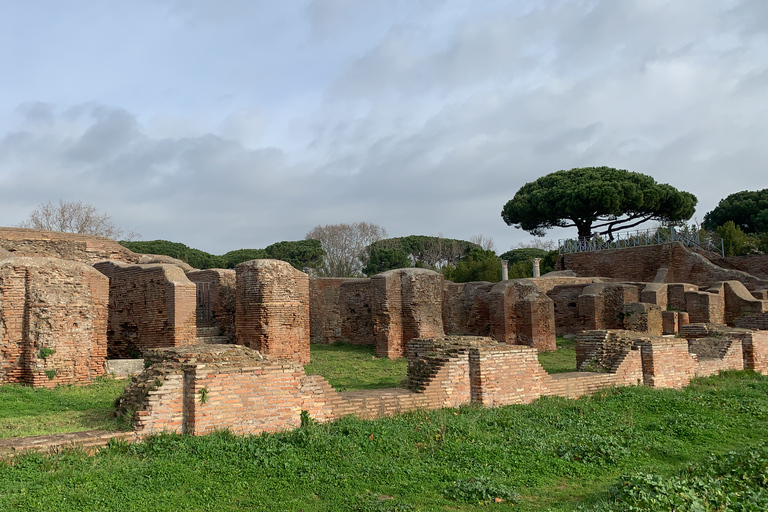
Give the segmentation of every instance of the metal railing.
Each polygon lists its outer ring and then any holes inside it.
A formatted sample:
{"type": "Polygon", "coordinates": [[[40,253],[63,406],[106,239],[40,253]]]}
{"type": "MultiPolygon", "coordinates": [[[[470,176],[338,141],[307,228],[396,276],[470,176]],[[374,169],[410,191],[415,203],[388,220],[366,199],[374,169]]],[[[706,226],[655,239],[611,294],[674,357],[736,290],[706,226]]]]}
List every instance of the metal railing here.
{"type": "Polygon", "coordinates": [[[710,237],[702,236],[698,230],[690,230],[680,231],[672,228],[658,228],[614,233],[612,239],[606,239],[597,235],[590,238],[566,239],[558,239],[558,253],[586,252],[602,250],[665,244],[679,241],[688,247],[697,247],[706,251],[720,253],[724,258],[724,248],[723,241],[719,239],[719,244],[710,237]]]}

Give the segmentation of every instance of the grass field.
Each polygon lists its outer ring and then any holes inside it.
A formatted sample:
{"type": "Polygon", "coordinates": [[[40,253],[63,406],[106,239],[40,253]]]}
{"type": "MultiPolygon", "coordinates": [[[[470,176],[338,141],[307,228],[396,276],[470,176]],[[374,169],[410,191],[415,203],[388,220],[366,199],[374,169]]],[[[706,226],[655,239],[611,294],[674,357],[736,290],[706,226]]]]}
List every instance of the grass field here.
{"type": "Polygon", "coordinates": [[[395,360],[374,357],[374,346],[341,343],[329,344],[311,344],[311,363],[305,366],[306,373],[312,375],[322,375],[337,391],[400,387],[406,378],[407,362],[405,358],[395,360]]]}
{"type": "MultiPolygon", "coordinates": [[[[117,442],[92,456],[73,450],[49,456],[31,454],[0,464],[0,510],[45,511],[113,510],[118,511],[224,511],[247,510],[284,511],[477,511],[490,510],[615,512],[622,511],[761,511],[768,510],[768,448],[764,444],[768,427],[768,378],[749,372],[732,372],[696,380],[684,390],[662,390],[640,387],[610,389],[574,401],[550,396],[530,404],[489,409],[473,407],[416,412],[369,422],[348,417],[328,425],[309,422],[295,431],[261,436],[237,436],[224,432],[198,438],[167,434],[155,436],[136,446],[117,442]]],[[[105,380],[92,387],[37,390],[15,386],[0,386],[0,421],[24,416],[29,426],[75,411],[109,411],[123,383],[105,380]]],[[[313,365],[306,370],[326,376],[336,388],[353,389],[398,385],[404,374],[404,363],[372,358],[370,347],[313,345],[313,365]],[[352,373],[337,366],[358,368],[352,373]]],[[[568,371],[576,362],[572,346],[561,340],[561,348],[542,360],[549,371],[568,371]]],[[[116,421],[96,414],[99,420],[79,420],[92,425],[116,421]]]]}
{"type": "Polygon", "coordinates": [[[17,437],[79,431],[95,429],[112,430],[130,429],[129,425],[114,416],[113,402],[124,391],[127,381],[103,378],[88,386],[60,386],[54,389],[33,388],[14,384],[0,386],[0,438],[17,437]]]}
{"type": "MultiPolygon", "coordinates": [[[[174,435],[158,435],[139,445],[116,444],[92,457],[74,451],[49,457],[30,455],[0,466],[0,510],[271,510],[312,511],[475,510],[508,509],[517,492],[521,498],[514,510],[574,510],[586,502],[585,510],[604,510],[610,502],[605,492],[612,484],[653,504],[666,488],[675,500],[709,489],[715,496],[725,496],[724,478],[707,477],[707,472],[736,474],[739,485],[751,485],[768,475],[765,453],[758,448],[768,431],[768,378],[749,372],[733,372],[699,380],[683,390],[660,390],[638,387],[607,390],[578,400],[543,398],[530,405],[485,409],[473,407],[417,412],[370,422],[347,418],[331,424],[309,425],[289,433],[242,437],[223,433],[197,438],[174,435]],[[747,464],[712,463],[673,480],[669,476],[708,460],[710,454],[758,447],[741,455],[747,464]],[[503,503],[477,504],[503,498],[503,503]]],[[[730,510],[725,508],[687,508],[679,506],[673,510],[730,510]]],[[[622,501],[615,510],[632,510],[622,501]]]]}

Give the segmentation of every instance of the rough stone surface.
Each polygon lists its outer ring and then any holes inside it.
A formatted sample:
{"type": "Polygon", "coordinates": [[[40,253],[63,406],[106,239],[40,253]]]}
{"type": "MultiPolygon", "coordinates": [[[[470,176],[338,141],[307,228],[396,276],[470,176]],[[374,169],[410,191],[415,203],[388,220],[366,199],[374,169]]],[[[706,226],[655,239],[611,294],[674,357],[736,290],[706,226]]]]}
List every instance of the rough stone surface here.
{"type": "Polygon", "coordinates": [[[14,256],[41,257],[52,257],[87,263],[91,264],[103,260],[114,260],[130,263],[150,264],[159,263],[174,264],[185,270],[192,270],[191,266],[177,259],[161,255],[151,255],[134,253],[110,238],[79,234],[20,228],[4,228],[0,229],[0,251],[8,252],[14,256]]]}
{"type": "Polygon", "coordinates": [[[107,278],[86,264],[54,258],[13,257],[0,261],[0,383],[21,383],[42,387],[52,387],[59,384],[85,384],[103,373],[107,352],[107,311],[109,287],[107,278]]]}
{"type": "Polygon", "coordinates": [[[271,357],[287,359],[304,365],[310,362],[309,287],[309,277],[284,261],[260,259],[242,263],[236,266],[236,298],[237,302],[236,325],[237,343],[251,348],[271,357]]]}
{"type": "Polygon", "coordinates": [[[551,351],[556,350],[556,344],[554,314],[554,302],[534,284],[532,280],[521,279],[500,282],[493,286],[488,294],[490,325],[490,336],[497,341],[510,344],[526,345],[542,351],[551,351]]]}
{"type": "Polygon", "coordinates": [[[109,308],[108,353],[110,358],[133,358],[139,356],[146,349],[194,344],[196,340],[196,287],[177,266],[161,264],[151,265],[135,265],[112,261],[104,261],[93,266],[109,278],[109,308]]]}

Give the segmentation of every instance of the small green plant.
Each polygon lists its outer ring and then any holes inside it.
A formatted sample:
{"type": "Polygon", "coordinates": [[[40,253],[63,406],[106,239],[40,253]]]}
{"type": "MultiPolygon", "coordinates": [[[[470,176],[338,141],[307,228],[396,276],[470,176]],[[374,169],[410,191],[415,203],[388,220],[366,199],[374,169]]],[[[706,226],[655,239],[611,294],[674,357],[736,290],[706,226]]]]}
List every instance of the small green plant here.
{"type": "Polygon", "coordinates": [[[53,380],[57,375],[57,371],[52,369],[50,370],[45,370],[44,374],[45,373],[49,380],[53,380]]]}
{"type": "Polygon", "coordinates": [[[202,404],[204,404],[208,402],[208,397],[209,391],[205,386],[198,391],[200,402],[202,404]]]}
{"type": "Polygon", "coordinates": [[[308,427],[316,423],[316,421],[310,416],[308,411],[304,410],[302,410],[300,414],[301,422],[301,427],[304,428],[308,427]]]}
{"type": "Polygon", "coordinates": [[[39,353],[39,357],[43,359],[46,359],[52,355],[56,352],[55,349],[53,349],[49,347],[44,347],[42,348],[41,348],[39,353]]]}
{"type": "Polygon", "coordinates": [[[453,484],[446,489],[444,494],[445,498],[468,504],[509,503],[517,503],[521,497],[518,494],[502,484],[501,485],[486,477],[478,476],[468,479],[460,479],[453,482],[453,484]]]}

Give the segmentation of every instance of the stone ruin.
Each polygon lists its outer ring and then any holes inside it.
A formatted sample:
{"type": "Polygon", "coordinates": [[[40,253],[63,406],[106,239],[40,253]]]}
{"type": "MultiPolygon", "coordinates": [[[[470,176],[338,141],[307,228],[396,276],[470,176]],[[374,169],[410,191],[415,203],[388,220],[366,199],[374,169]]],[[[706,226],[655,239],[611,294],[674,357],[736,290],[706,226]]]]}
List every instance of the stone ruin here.
{"type": "Polygon", "coordinates": [[[393,270],[365,279],[312,278],[279,260],[258,260],[242,263],[234,270],[215,269],[195,271],[167,258],[133,254],[108,239],[0,228],[0,382],[18,382],[39,386],[86,382],[105,373],[105,362],[140,356],[151,364],[127,390],[120,408],[134,415],[136,429],[145,433],[166,430],[199,434],[223,427],[238,432],[276,431],[299,425],[302,410],[321,422],[352,414],[369,418],[417,408],[452,407],[467,403],[494,405],[529,402],[543,395],[578,396],[607,386],[644,384],[659,387],[683,387],[693,376],[746,367],[768,375],[768,274],[768,264],[759,259],[713,262],[679,244],[562,255],[558,271],[541,277],[498,282],[450,283],[437,272],[414,268],[393,270]],[[302,368],[310,359],[310,344],[339,341],[372,345],[379,357],[408,358],[408,388],[337,393],[321,376],[307,376],[302,368]],[[538,351],[556,350],[555,336],[576,336],[578,373],[548,375],[537,362],[538,351]]]}

